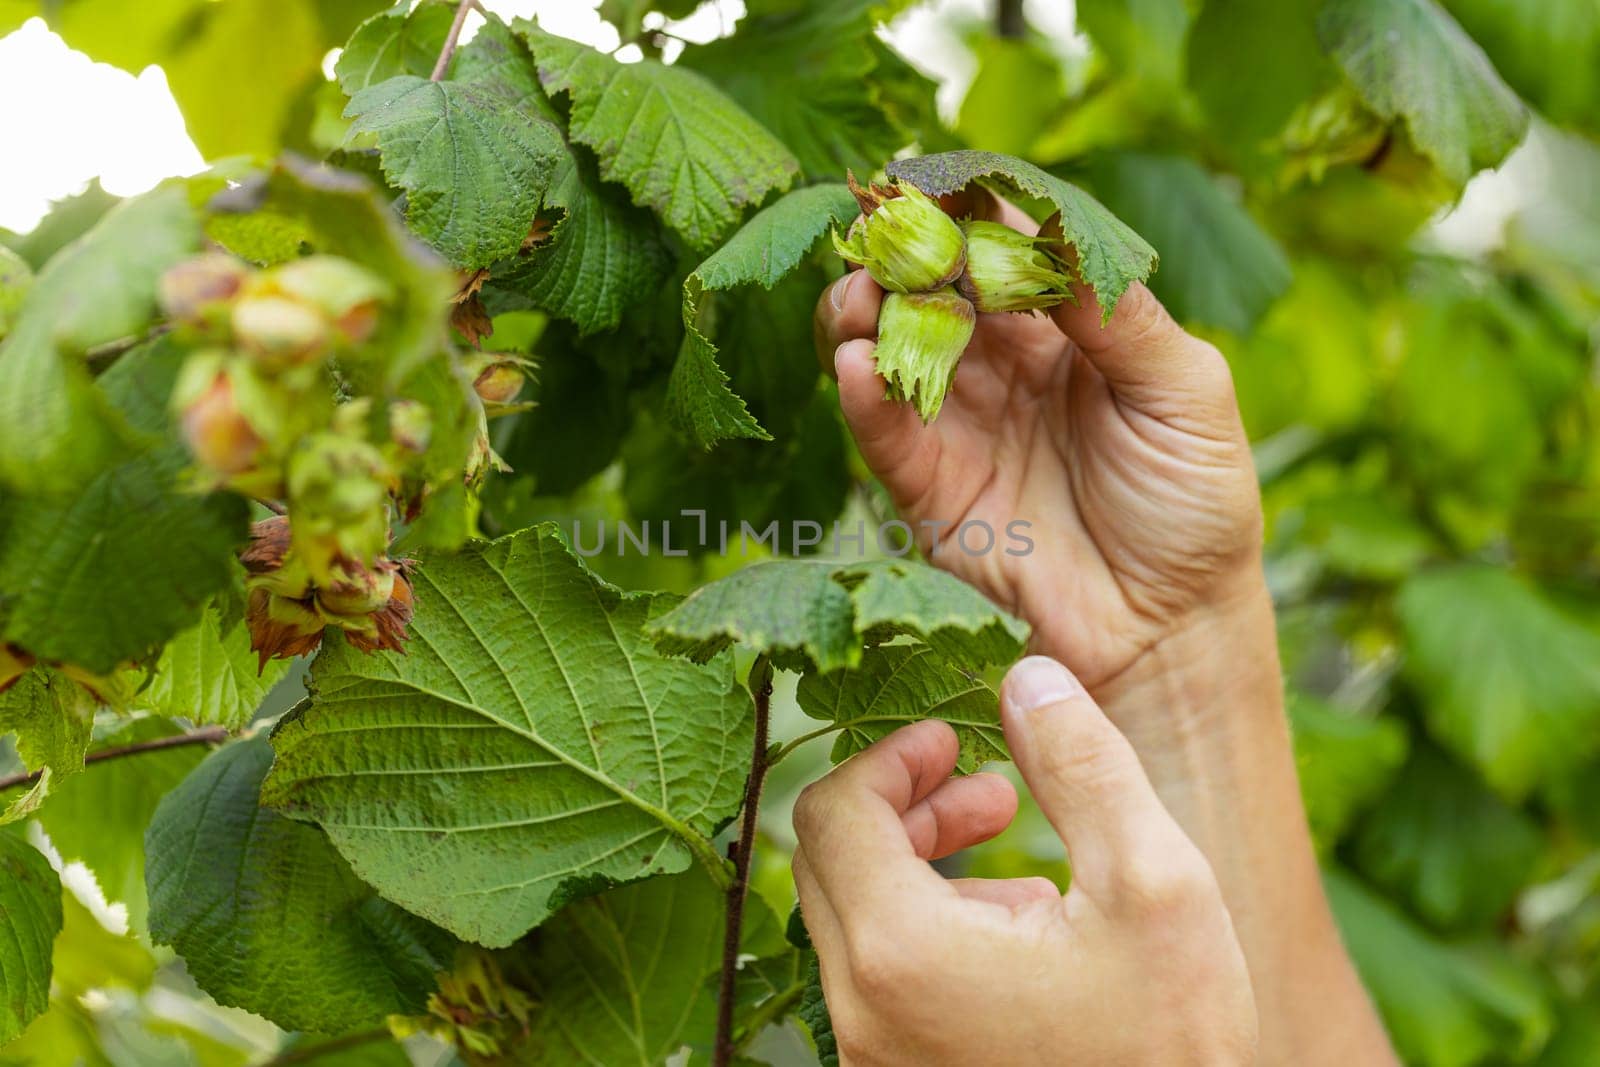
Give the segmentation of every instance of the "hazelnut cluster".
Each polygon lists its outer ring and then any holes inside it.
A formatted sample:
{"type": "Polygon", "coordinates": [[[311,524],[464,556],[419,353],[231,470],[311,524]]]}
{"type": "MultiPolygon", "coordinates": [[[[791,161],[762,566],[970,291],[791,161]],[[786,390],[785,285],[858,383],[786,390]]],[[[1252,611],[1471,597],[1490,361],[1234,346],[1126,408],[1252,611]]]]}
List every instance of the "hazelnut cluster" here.
{"type": "Polygon", "coordinates": [[[925,423],[936,417],[952,385],[956,367],[975,329],[977,312],[1014,312],[1044,309],[1071,298],[1072,268],[1050,248],[1051,239],[1027,236],[999,223],[952,219],[937,202],[909,183],[860,186],[851,174],[847,180],[863,212],[843,238],[833,233],[834,250],[843,258],[861,265],[887,291],[881,308],[875,360],[893,398],[914,404],[925,423]]]}

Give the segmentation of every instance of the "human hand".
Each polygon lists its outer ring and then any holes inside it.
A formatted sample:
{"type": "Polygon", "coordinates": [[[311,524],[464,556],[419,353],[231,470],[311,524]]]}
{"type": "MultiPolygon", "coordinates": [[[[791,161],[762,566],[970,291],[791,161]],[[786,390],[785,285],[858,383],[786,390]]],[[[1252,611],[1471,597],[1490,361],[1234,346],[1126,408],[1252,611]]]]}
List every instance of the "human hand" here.
{"type": "MultiPolygon", "coordinates": [[[[866,461],[888,490],[929,557],[1034,625],[1037,649],[1060,657],[1095,691],[1173,631],[1242,597],[1260,597],[1261,514],[1256,480],[1226,363],[1216,348],[1183,332],[1142,284],[1129,289],[1104,329],[1092,290],[1076,286],[1077,306],[1063,302],[1046,315],[982,313],[942,413],[925,427],[910,405],[887,400],[872,358],[882,291],[865,271],[850,272],[823,294],[815,313],[819,357],[838,377],[843,411],[866,461]],[[967,522],[983,522],[997,535],[994,550],[971,556],[956,543],[957,531],[967,522]],[[1007,555],[1006,527],[1014,520],[1027,521],[1035,549],[1025,556],[1007,555]]],[[[1032,234],[1038,228],[1019,210],[983,192],[945,200],[951,213],[991,219],[1032,234]]]]}
{"type": "Polygon", "coordinates": [[[958,744],[948,725],[932,720],[903,728],[845,763],[803,793],[793,815],[800,842],[793,862],[802,911],[820,958],[822,981],[844,1064],[1240,1064],[1254,1061],[1258,1025],[1244,960],[1210,866],[1160,803],[1130,746],[1066,669],[1043,657],[1028,657],[1011,670],[1001,694],[1006,738],[1025,781],[1068,848],[1072,885],[1065,897],[1047,880],[944,879],[926,862],[995,836],[1012,820],[1018,800],[1008,780],[988,773],[952,779],[958,744]]]}

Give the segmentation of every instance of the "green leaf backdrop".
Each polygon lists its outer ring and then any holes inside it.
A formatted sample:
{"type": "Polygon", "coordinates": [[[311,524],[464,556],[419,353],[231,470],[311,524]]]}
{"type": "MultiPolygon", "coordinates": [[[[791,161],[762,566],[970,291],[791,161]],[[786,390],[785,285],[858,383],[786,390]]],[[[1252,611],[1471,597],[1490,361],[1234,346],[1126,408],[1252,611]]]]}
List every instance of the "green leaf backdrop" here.
{"type": "MultiPolygon", "coordinates": [[[[936,55],[901,52],[907,0],[755,0],[709,44],[676,40],[686,0],[607,0],[600,7],[638,63],[551,34],[531,20],[479,16],[434,82],[456,4],[367,0],[0,0],[0,34],[39,14],[73,47],[132,72],[160,64],[210,172],[120,202],[93,183],[26,234],[0,233],[0,653],[32,664],[0,698],[0,1064],[531,1063],[711,1062],[730,823],[740,809],[763,680],[777,667],[768,780],[734,993],[737,1063],[837,1062],[804,931],[786,941],[788,804],[806,781],[906,720],[938,715],[958,727],[964,771],[1004,757],[992,687],[1028,639],[1019,622],[915,558],[809,560],[834,523],[873,530],[895,514],[851,447],[811,348],[810,306],[839,268],[821,237],[855,215],[844,172],[908,179],[937,194],[980,180],[1040,218],[1055,211],[1107,305],[1137,278],[1227,354],[1257,454],[1301,785],[1341,929],[1406,1063],[1593,1065],[1600,1036],[1600,319],[1600,7],[1582,0],[1079,0],[1075,40],[924,10],[972,74],[935,99],[936,55]],[[435,412],[424,463],[428,503],[397,544],[417,562],[409,652],[365,656],[333,634],[311,664],[257,666],[243,622],[238,550],[251,510],[238,493],[198,491],[167,397],[194,339],[168,333],[155,308],[157,278],[207,241],[263,266],[310,251],[347,257],[388,280],[398,296],[342,388],[435,412]],[[486,348],[532,358],[531,408],[483,425],[448,324],[451,306],[482,314],[486,348]],[[459,473],[481,446],[509,466],[464,484],[459,473]]],[[[1027,807],[1005,836],[949,862],[953,873],[1068,877],[1047,826],[1027,807]]]]}

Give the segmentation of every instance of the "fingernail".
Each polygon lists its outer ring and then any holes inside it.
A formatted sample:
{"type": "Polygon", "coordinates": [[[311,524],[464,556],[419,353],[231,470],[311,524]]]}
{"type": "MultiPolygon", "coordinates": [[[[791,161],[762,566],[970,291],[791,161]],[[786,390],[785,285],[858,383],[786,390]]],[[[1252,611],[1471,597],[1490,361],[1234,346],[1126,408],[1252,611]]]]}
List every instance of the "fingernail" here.
{"type": "Polygon", "coordinates": [[[1028,712],[1083,695],[1085,690],[1073,674],[1055,660],[1042,656],[1029,656],[1018,662],[1007,674],[1004,684],[1004,693],[1007,701],[1017,711],[1028,712]]]}
{"type": "Polygon", "coordinates": [[[829,301],[835,312],[841,312],[850,287],[858,272],[854,271],[849,271],[834,283],[830,288],[829,301]]]}

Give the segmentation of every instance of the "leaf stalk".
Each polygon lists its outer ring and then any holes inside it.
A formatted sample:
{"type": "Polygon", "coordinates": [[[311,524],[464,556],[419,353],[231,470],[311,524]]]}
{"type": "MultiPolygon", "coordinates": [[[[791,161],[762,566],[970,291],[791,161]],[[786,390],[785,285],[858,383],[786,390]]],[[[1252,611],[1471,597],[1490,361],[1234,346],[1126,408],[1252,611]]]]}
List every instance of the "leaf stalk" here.
{"type": "Polygon", "coordinates": [[[431,81],[438,82],[444,79],[454,53],[468,13],[476,6],[475,0],[461,0],[457,7],[454,18],[445,40],[434,68],[430,76],[431,81]]]}

